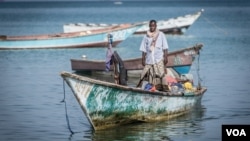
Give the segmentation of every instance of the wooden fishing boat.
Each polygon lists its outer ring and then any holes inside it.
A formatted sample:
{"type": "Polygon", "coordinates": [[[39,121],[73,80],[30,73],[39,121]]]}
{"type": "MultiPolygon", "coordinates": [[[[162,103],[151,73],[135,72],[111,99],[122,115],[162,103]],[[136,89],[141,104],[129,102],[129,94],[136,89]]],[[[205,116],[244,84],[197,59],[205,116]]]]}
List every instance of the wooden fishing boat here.
{"type": "Polygon", "coordinates": [[[181,94],[168,91],[165,92],[161,91],[149,91],[134,87],[129,87],[127,86],[94,79],[87,77],[67,72],[61,72],[61,75],[73,92],[74,95],[93,128],[96,130],[100,130],[112,127],[135,122],[151,122],[163,120],[168,120],[175,117],[182,115],[190,111],[198,104],[200,104],[202,98],[207,89],[201,86],[192,91],[185,91],[181,94]]]}
{"type": "MultiPolygon", "coordinates": [[[[204,11],[202,8],[201,10],[193,14],[190,14],[183,16],[178,17],[165,20],[158,20],[157,23],[157,28],[163,32],[167,34],[169,33],[174,34],[181,34],[185,33],[186,30],[202,15],[200,14],[204,11]]],[[[147,24],[144,25],[135,32],[135,34],[144,34],[149,30],[148,23],[147,21],[147,24]]]]}
{"type": "MultiPolygon", "coordinates": [[[[185,32],[201,15],[201,14],[204,10],[202,8],[201,10],[193,14],[189,14],[187,15],[181,16],[174,18],[163,20],[158,20],[157,23],[157,28],[163,32],[167,34],[181,34],[185,32]]],[[[69,23],[71,24],[67,24],[63,25],[63,29],[65,33],[80,31],[83,31],[95,29],[100,29],[105,28],[110,26],[119,25],[119,24],[112,23],[114,24],[98,23],[69,23]]],[[[138,30],[133,33],[136,34],[144,34],[149,29],[148,26],[148,21],[140,22],[145,24],[140,28],[136,29],[138,30]]]]}
{"type": "Polygon", "coordinates": [[[93,47],[102,47],[106,45],[108,41],[107,37],[108,33],[113,35],[113,46],[117,46],[116,45],[124,40],[132,34],[139,28],[144,24],[133,24],[135,25],[127,24],[123,24],[121,25],[113,26],[101,29],[90,30],[86,31],[67,33],[63,33],[48,35],[43,35],[21,36],[6,36],[4,35],[0,36],[0,49],[32,49],[59,48],[68,48],[93,47]]]}
{"type": "MultiPolygon", "coordinates": [[[[182,74],[186,74],[188,73],[195,58],[199,53],[203,46],[203,44],[196,44],[195,46],[180,49],[175,51],[169,52],[168,57],[168,61],[167,68],[173,68],[177,73],[182,74]]],[[[105,71],[106,67],[105,62],[104,60],[97,60],[77,59],[71,59],[71,66],[72,70],[77,71],[105,71]]],[[[140,71],[141,69],[142,71],[143,67],[141,63],[141,57],[136,58],[124,60],[123,59],[124,65],[125,67],[128,72],[140,73],[140,71]],[[140,70],[138,71],[135,70],[140,70]]],[[[111,65],[111,71],[113,67],[111,65]]]]}

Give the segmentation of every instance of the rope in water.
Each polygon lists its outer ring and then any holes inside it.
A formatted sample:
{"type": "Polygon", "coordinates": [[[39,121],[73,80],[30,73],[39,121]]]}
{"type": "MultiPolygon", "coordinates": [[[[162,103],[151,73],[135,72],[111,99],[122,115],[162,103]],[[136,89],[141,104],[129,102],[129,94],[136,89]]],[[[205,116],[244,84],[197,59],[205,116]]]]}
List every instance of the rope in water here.
{"type": "Polygon", "coordinates": [[[65,99],[65,82],[63,78],[63,84],[64,96],[63,100],[60,102],[64,102],[65,104],[65,111],[67,124],[68,128],[71,133],[71,134],[75,134],[74,133],[71,128],[70,125],[70,124],[67,112],[67,105],[65,99]]]}

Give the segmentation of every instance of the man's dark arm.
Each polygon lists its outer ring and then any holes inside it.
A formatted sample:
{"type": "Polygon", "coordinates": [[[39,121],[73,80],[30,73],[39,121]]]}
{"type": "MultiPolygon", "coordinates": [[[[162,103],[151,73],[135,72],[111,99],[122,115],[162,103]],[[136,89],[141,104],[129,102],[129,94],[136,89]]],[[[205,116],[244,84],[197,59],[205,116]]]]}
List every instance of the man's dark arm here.
{"type": "Polygon", "coordinates": [[[164,54],[164,65],[166,66],[168,62],[168,49],[165,49],[163,50],[164,54]]]}
{"type": "Polygon", "coordinates": [[[146,53],[144,52],[142,52],[142,65],[145,66],[146,53]]]}

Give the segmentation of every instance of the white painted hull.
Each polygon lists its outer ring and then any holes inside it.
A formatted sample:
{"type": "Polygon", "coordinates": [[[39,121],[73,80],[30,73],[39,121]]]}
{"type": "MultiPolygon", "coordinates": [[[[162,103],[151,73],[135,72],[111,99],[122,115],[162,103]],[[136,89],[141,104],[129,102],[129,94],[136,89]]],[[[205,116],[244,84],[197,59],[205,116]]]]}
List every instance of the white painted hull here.
{"type": "Polygon", "coordinates": [[[130,123],[138,121],[143,122],[150,122],[169,119],[182,115],[190,111],[193,107],[201,102],[201,99],[207,88],[203,88],[194,92],[190,95],[183,95],[167,92],[153,92],[142,90],[139,88],[133,88],[103,81],[96,80],[89,78],[66,72],[62,72],[61,75],[68,84],[86,116],[95,130],[99,130],[130,123]]]}
{"type": "MultiPolygon", "coordinates": [[[[173,18],[166,20],[161,20],[157,21],[157,25],[158,29],[165,33],[171,33],[180,32],[180,33],[184,32],[198,19],[203,11],[203,8],[202,10],[197,12],[198,13],[177,17],[178,18],[173,18]]],[[[63,29],[65,33],[81,31],[86,31],[96,29],[100,29],[105,28],[109,26],[117,25],[119,24],[104,24],[86,23],[76,23],[74,24],[67,24],[63,25],[63,29]]],[[[136,31],[135,32],[134,34],[140,34],[144,33],[149,29],[148,26],[148,21],[145,21],[143,26],[136,31]]]]}

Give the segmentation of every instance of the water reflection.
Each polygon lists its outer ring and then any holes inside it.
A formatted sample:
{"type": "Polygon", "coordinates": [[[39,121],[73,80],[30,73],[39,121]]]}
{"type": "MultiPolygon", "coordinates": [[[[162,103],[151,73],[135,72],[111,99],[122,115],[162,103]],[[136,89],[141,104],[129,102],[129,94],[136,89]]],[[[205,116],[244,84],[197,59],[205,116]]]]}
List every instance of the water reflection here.
{"type": "Polygon", "coordinates": [[[106,140],[130,140],[132,141],[137,140],[162,141],[172,141],[175,136],[191,135],[194,134],[194,135],[201,134],[202,131],[203,133],[203,128],[201,124],[201,119],[203,115],[204,111],[204,109],[200,104],[200,107],[196,107],[195,110],[188,114],[172,120],[159,122],[149,123],[144,123],[129,125],[118,127],[110,130],[98,131],[93,132],[93,140],[100,141],[105,139],[106,140]]]}
{"type": "Polygon", "coordinates": [[[72,134],[69,138],[69,140],[74,140],[74,138],[80,138],[77,136],[82,136],[83,140],[89,140],[98,141],[109,140],[124,141],[122,140],[131,141],[139,140],[150,141],[174,141],[175,139],[180,137],[185,138],[186,135],[187,137],[194,136],[198,136],[204,133],[204,128],[202,125],[202,117],[203,117],[206,110],[203,105],[200,104],[195,107],[191,112],[187,114],[171,120],[158,122],[146,123],[137,123],[125,125],[109,129],[101,130],[100,131],[88,130],[80,133],[72,134]]]}

